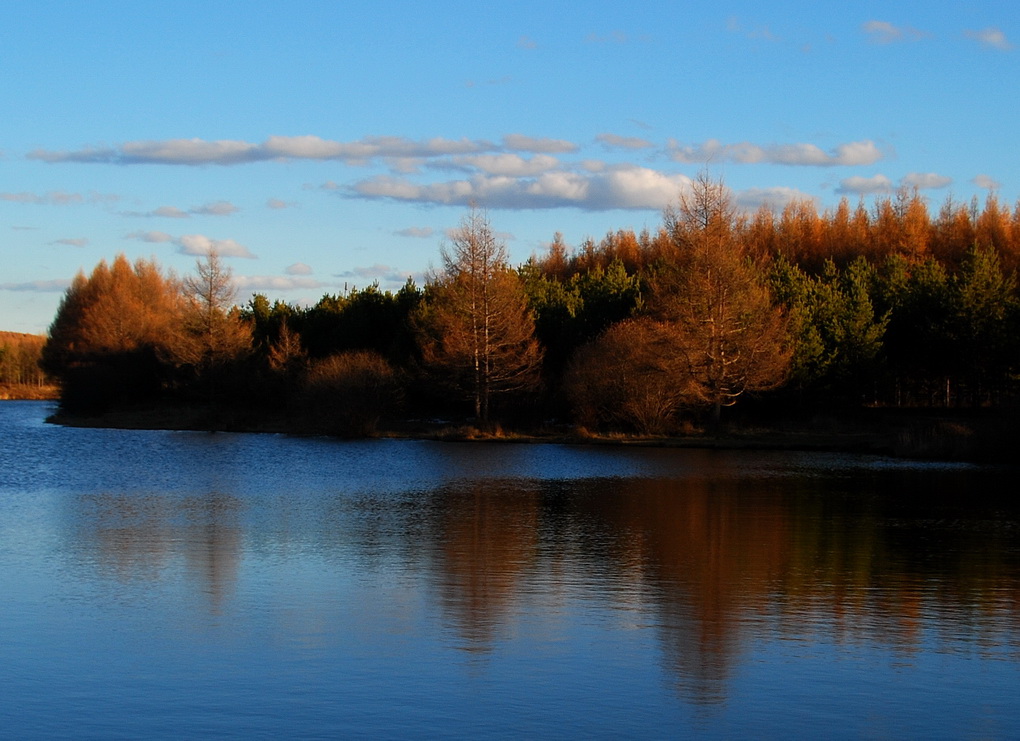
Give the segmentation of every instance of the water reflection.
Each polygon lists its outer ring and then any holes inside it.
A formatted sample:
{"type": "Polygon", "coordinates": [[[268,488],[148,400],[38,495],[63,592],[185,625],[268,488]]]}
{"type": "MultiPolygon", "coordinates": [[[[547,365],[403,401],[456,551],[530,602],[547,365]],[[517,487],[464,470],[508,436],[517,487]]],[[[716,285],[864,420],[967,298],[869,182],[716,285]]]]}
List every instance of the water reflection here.
{"type": "Polygon", "coordinates": [[[463,639],[465,649],[472,651],[486,651],[500,632],[512,619],[510,608],[521,588],[521,582],[534,567],[538,551],[541,504],[538,493],[528,490],[527,484],[516,489],[495,489],[491,484],[474,486],[461,490],[446,490],[436,494],[430,509],[435,515],[433,540],[430,546],[435,558],[435,570],[442,609],[463,639]]]}
{"type": "Polygon", "coordinates": [[[203,596],[211,613],[218,614],[234,589],[241,555],[242,533],[238,517],[242,504],[236,497],[215,491],[203,496],[173,497],[132,493],[83,495],[77,500],[78,510],[69,518],[76,525],[74,536],[70,541],[76,558],[83,567],[93,567],[101,578],[110,579],[129,586],[134,582],[159,581],[171,572],[176,559],[183,558],[184,571],[194,586],[193,593],[203,596]]]}
{"type": "Polygon", "coordinates": [[[872,643],[889,646],[906,659],[932,642],[940,650],[1010,650],[1015,655],[1020,644],[1020,548],[1015,507],[993,496],[984,504],[962,506],[948,491],[927,488],[923,504],[904,493],[902,478],[814,482],[703,476],[680,479],[600,479],[574,482],[486,481],[400,495],[260,500],[214,491],[201,495],[90,494],[77,497],[75,544],[81,561],[103,579],[130,582],[169,579],[176,560],[211,614],[219,614],[234,592],[247,539],[297,541],[335,563],[373,566],[397,559],[403,572],[427,575],[443,623],[456,634],[458,647],[483,654],[513,634],[520,614],[558,593],[561,606],[589,601],[642,613],[641,623],[657,632],[663,662],[685,700],[706,705],[726,700],[728,682],[744,651],[756,640],[821,634],[839,644],[872,643]],[[282,513],[312,507],[301,519],[282,513]]]}
{"type": "Polygon", "coordinates": [[[811,690],[823,698],[828,717],[854,722],[858,694],[885,708],[884,719],[945,714],[944,707],[981,709],[1020,734],[1020,714],[1009,690],[988,677],[1020,678],[1020,508],[1010,470],[919,466],[838,456],[621,450],[535,446],[434,445],[394,441],[357,444],[269,437],[76,430],[12,425],[0,465],[0,575],[10,575],[0,618],[15,630],[0,652],[11,671],[40,681],[56,672],[31,669],[50,644],[49,665],[64,666],[81,635],[115,648],[123,638],[135,641],[121,667],[154,655],[173,677],[191,678],[193,658],[212,683],[241,686],[234,704],[248,710],[283,697],[335,705],[338,686],[381,719],[397,711],[414,728],[415,711],[435,699],[434,718],[479,717],[501,702],[503,721],[541,711],[548,723],[529,735],[548,735],[564,703],[584,717],[617,717],[615,703],[639,708],[620,735],[646,735],[639,711],[659,717],[693,706],[711,718],[765,712],[748,697],[802,713],[811,690]],[[944,682],[947,665],[965,673],[944,682]],[[895,709],[887,693],[901,693],[895,709]]]}

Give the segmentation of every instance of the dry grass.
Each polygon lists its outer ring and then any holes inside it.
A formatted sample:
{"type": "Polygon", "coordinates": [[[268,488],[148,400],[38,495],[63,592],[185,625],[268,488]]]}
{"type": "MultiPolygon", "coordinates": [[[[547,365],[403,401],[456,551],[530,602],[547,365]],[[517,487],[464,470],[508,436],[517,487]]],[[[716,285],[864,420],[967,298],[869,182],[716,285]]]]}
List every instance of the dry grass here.
{"type": "Polygon", "coordinates": [[[41,386],[34,384],[0,384],[0,400],[55,400],[59,398],[60,392],[59,387],[54,385],[45,385],[41,386]]]}

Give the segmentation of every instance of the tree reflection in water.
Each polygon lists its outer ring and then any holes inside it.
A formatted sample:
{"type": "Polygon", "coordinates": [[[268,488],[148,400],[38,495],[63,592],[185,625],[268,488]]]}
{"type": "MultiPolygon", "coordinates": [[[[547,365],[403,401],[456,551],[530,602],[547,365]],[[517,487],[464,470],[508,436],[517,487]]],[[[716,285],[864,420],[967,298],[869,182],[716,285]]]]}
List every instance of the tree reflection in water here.
{"type": "MultiPolygon", "coordinates": [[[[933,641],[937,650],[1020,651],[1020,550],[1017,503],[993,492],[962,502],[953,474],[926,478],[920,491],[912,474],[826,478],[730,475],[707,456],[699,473],[675,478],[607,478],[574,480],[472,479],[429,491],[251,499],[242,494],[81,494],[73,517],[75,561],[112,583],[160,582],[179,564],[210,614],[221,614],[237,587],[240,565],[252,543],[286,561],[312,552],[334,571],[389,568],[398,561],[410,588],[421,591],[450,642],[474,655],[489,655],[514,638],[525,613],[556,612],[553,631],[569,632],[592,615],[634,615],[641,630],[655,630],[663,663],[684,701],[710,706],[726,700],[736,667],[760,644],[792,637],[821,639],[839,646],[886,646],[905,661],[933,641]]],[[[323,612],[321,625],[334,618],[323,612]]]]}

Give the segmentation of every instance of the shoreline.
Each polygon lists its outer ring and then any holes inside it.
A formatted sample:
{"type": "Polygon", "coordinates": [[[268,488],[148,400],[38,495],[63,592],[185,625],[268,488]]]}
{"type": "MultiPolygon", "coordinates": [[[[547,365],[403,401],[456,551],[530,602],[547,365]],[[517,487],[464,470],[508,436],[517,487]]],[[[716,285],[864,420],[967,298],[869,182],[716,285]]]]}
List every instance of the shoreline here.
{"type": "MultiPolygon", "coordinates": [[[[716,432],[697,431],[682,435],[660,436],[617,433],[596,433],[566,425],[539,429],[481,431],[470,424],[430,420],[386,420],[374,434],[346,439],[413,439],[446,442],[479,442],[513,444],[553,444],[729,450],[764,450],[869,454],[916,460],[1005,463],[1014,463],[1015,425],[1005,415],[966,410],[949,413],[944,410],[877,410],[871,419],[862,419],[860,415],[774,424],[735,422],[716,432]]],[[[305,427],[283,415],[261,415],[224,412],[214,415],[207,408],[174,406],[118,410],[95,416],[77,416],[56,412],[46,422],[72,427],[284,434],[298,437],[324,436],[345,439],[327,430],[305,427]]]]}
{"type": "Polygon", "coordinates": [[[44,386],[39,386],[32,384],[0,384],[0,401],[59,401],[60,388],[54,385],[44,386]]]}

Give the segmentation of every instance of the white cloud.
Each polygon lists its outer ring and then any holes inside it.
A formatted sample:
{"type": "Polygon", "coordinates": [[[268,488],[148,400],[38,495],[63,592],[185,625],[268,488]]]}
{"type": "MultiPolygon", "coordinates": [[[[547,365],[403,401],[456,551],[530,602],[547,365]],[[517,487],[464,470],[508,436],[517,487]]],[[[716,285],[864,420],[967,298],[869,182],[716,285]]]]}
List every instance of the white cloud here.
{"type": "Polygon", "coordinates": [[[1013,46],[1006,37],[1003,31],[997,28],[991,27],[979,30],[968,30],[964,31],[964,36],[972,40],[976,41],[983,46],[997,49],[1005,51],[1013,49],[1013,46]]]}
{"type": "Polygon", "coordinates": [[[559,165],[559,161],[554,157],[547,155],[535,155],[529,159],[516,154],[502,153],[504,154],[485,154],[456,157],[449,160],[442,160],[431,165],[437,169],[451,169],[478,170],[491,175],[502,175],[514,177],[523,177],[532,176],[555,169],[559,165]]]}
{"type": "Polygon", "coordinates": [[[292,264],[285,269],[285,273],[292,276],[305,275],[309,275],[313,273],[312,267],[304,263],[298,262],[292,264]]]}
{"type": "Polygon", "coordinates": [[[570,141],[547,138],[538,138],[517,134],[511,134],[503,137],[503,144],[509,150],[548,154],[559,153],[570,153],[578,150],[578,146],[570,141]]]}
{"type": "Polygon", "coordinates": [[[89,244],[89,240],[86,238],[64,238],[53,241],[52,244],[60,245],[64,245],[76,247],[83,247],[89,244]]]}
{"type": "Polygon", "coordinates": [[[0,283],[0,290],[23,292],[63,292],[71,285],[71,281],[66,279],[60,279],[56,280],[41,280],[18,283],[0,283]]]}
{"type": "Polygon", "coordinates": [[[234,276],[234,283],[239,291],[282,291],[304,289],[321,289],[330,285],[314,279],[289,276],[234,276]]]}
{"type": "Polygon", "coordinates": [[[911,188],[915,187],[921,189],[938,189],[948,187],[952,182],[952,178],[934,173],[909,173],[900,180],[901,185],[911,188]]]}
{"type": "Polygon", "coordinates": [[[285,209],[293,206],[293,204],[280,199],[275,198],[271,198],[266,201],[266,207],[270,209],[277,210],[285,209]]]}
{"type": "Polygon", "coordinates": [[[764,206],[778,211],[791,202],[816,199],[812,196],[794,188],[780,186],[767,188],[754,188],[741,191],[734,194],[734,199],[738,207],[746,211],[753,211],[764,206]]]}
{"type": "Polygon", "coordinates": [[[414,238],[420,238],[424,239],[431,238],[434,234],[434,230],[430,227],[410,227],[393,232],[395,235],[400,236],[414,238]]]}
{"type": "Polygon", "coordinates": [[[1000,182],[985,174],[979,174],[973,178],[971,182],[981,188],[991,190],[998,190],[1001,186],[1000,182]]]}
{"type": "Polygon", "coordinates": [[[871,177],[855,176],[841,180],[837,193],[846,194],[867,195],[893,192],[893,185],[889,178],[884,175],[879,174],[871,177]]]}
{"type": "Polygon", "coordinates": [[[625,137],[610,133],[604,133],[596,136],[596,140],[607,148],[615,148],[632,150],[650,148],[654,146],[651,142],[642,138],[634,137],[625,137]]]}
{"type": "Polygon", "coordinates": [[[680,189],[689,187],[690,179],[684,175],[667,175],[647,168],[632,166],[611,167],[604,175],[596,177],[593,181],[595,193],[590,208],[661,209],[676,198],[680,189]]]}
{"type": "Polygon", "coordinates": [[[871,20],[864,23],[861,28],[870,38],[873,43],[886,44],[907,40],[916,40],[927,37],[927,33],[908,26],[898,27],[886,21],[871,20]]]}
{"type": "Polygon", "coordinates": [[[762,146],[746,142],[727,144],[713,139],[694,146],[682,146],[672,139],[667,146],[672,160],[684,163],[697,163],[730,161],[742,164],[773,164],[797,166],[852,166],[871,165],[884,157],[875,143],[869,140],[841,144],[827,153],[814,144],[798,143],[762,146]]]}
{"type": "Polygon", "coordinates": [[[252,161],[258,157],[258,146],[247,142],[230,140],[207,141],[197,138],[160,141],[148,141],[128,142],[121,147],[119,161],[124,164],[140,163],[147,164],[184,164],[188,165],[215,164],[225,165],[252,161]]]}
{"type": "Polygon", "coordinates": [[[628,209],[661,209],[691,180],[683,175],[667,175],[650,169],[629,165],[606,167],[601,173],[580,173],[564,171],[547,172],[532,178],[519,178],[479,174],[468,179],[427,184],[417,184],[408,180],[391,176],[379,176],[356,183],[348,190],[348,196],[447,205],[467,205],[474,201],[485,207],[513,209],[534,209],[572,207],[589,210],[628,209]]]}
{"type": "Polygon", "coordinates": [[[199,256],[204,256],[213,251],[223,257],[237,257],[251,259],[257,258],[245,246],[231,239],[220,240],[199,234],[182,235],[182,236],[173,240],[178,246],[180,254],[199,256]]]}
{"type": "Polygon", "coordinates": [[[539,45],[532,39],[528,35],[523,35],[519,37],[517,43],[517,47],[522,49],[531,50],[536,49],[539,45]]]}
{"type": "Polygon", "coordinates": [[[154,244],[171,243],[176,245],[181,254],[196,256],[205,256],[213,249],[222,257],[236,257],[252,259],[257,258],[245,246],[231,239],[221,240],[212,238],[199,234],[191,234],[178,237],[159,231],[136,231],[125,235],[125,238],[154,244]]]}

